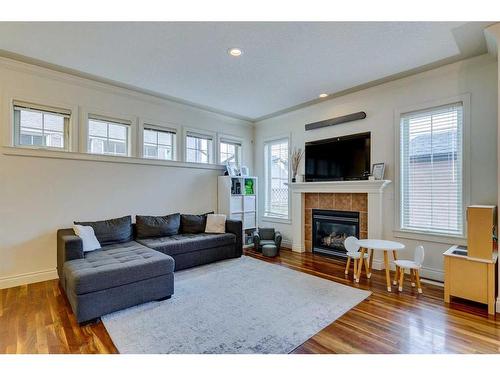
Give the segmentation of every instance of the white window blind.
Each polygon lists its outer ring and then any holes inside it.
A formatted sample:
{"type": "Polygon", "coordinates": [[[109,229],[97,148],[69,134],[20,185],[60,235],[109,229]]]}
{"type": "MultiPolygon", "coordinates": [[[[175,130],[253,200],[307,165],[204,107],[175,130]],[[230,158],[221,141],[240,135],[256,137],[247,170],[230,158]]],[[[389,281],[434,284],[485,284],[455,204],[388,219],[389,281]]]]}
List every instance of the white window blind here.
{"type": "Polygon", "coordinates": [[[266,164],[265,177],[266,192],[265,197],[265,210],[264,215],[274,217],[283,218],[287,219],[289,215],[289,191],[288,187],[289,177],[289,140],[287,138],[265,142],[265,160],[266,164]]]}
{"type": "Polygon", "coordinates": [[[448,105],[421,111],[403,114],[400,123],[400,184],[401,193],[400,222],[402,230],[418,231],[460,236],[464,235],[463,171],[463,103],[455,103],[448,105]]]}

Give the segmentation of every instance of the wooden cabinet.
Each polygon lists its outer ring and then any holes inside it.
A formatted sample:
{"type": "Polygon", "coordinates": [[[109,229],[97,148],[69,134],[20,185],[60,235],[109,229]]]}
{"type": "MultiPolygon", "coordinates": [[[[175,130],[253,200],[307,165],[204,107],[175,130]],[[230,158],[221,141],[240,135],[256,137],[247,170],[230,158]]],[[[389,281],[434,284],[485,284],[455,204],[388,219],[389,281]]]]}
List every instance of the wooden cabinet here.
{"type": "Polygon", "coordinates": [[[467,217],[468,235],[467,242],[468,256],[474,258],[487,259],[491,259],[494,246],[493,236],[495,232],[496,220],[496,206],[490,205],[475,205],[467,207],[467,217]]]}
{"type": "Polygon", "coordinates": [[[490,259],[484,259],[461,255],[463,250],[457,246],[453,246],[444,253],[445,269],[445,289],[444,294],[445,302],[449,303],[453,296],[470,300],[488,305],[488,312],[491,316],[495,314],[496,286],[496,274],[497,252],[490,252],[490,259]]]}

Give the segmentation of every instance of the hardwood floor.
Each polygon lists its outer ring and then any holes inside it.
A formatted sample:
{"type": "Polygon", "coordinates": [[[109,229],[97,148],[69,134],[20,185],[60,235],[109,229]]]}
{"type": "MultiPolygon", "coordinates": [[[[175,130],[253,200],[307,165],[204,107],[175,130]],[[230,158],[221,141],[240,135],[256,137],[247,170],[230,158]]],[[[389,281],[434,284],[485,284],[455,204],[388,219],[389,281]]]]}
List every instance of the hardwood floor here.
{"type": "MultiPolygon", "coordinates": [[[[386,292],[384,272],[374,271],[370,282],[362,275],[359,286],[344,274],[345,263],[308,253],[299,254],[283,249],[279,257],[270,259],[250,250],[245,253],[253,257],[348,285],[371,290],[373,294],[354,308],[294,350],[294,353],[500,353],[500,315],[489,317],[485,306],[462,301],[454,301],[448,307],[443,301],[443,288],[423,283],[424,295],[419,295],[406,283],[404,292],[386,292]]],[[[101,322],[80,327],[75,320],[68,302],[60,290],[56,280],[0,290],[0,353],[117,353],[116,349],[101,322]]]]}

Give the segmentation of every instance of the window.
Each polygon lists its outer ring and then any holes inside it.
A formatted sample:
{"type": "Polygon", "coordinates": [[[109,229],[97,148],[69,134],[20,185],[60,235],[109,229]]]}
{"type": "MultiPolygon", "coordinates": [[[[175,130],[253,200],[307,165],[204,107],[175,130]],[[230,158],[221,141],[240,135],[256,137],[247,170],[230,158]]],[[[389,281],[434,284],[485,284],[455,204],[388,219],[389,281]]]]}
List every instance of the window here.
{"type": "Polygon", "coordinates": [[[186,162],[207,163],[212,163],[212,157],[213,137],[208,135],[201,134],[189,132],[187,132],[186,137],[186,162]]]}
{"type": "Polygon", "coordinates": [[[229,162],[234,163],[238,166],[240,166],[241,160],[241,142],[226,139],[222,138],[219,143],[219,160],[220,164],[225,164],[229,162]]]}
{"type": "Polygon", "coordinates": [[[14,103],[14,110],[15,146],[30,146],[47,148],[64,149],[68,149],[69,127],[70,111],[26,104],[18,104],[14,103]]]}
{"type": "Polygon", "coordinates": [[[88,121],[88,152],[95,154],[99,154],[121,156],[129,156],[129,144],[128,140],[129,136],[129,130],[130,124],[126,122],[121,122],[114,120],[110,120],[91,116],[88,121]]]}
{"type": "Polygon", "coordinates": [[[288,201],[289,195],[288,185],[289,179],[289,140],[287,138],[267,142],[265,145],[265,183],[266,187],[265,202],[265,211],[263,215],[287,219],[289,205],[288,201]]]}
{"type": "Polygon", "coordinates": [[[165,160],[175,160],[175,152],[176,132],[171,130],[161,130],[145,125],[143,136],[143,157],[147,158],[165,160]]]}
{"type": "Polygon", "coordinates": [[[446,235],[464,236],[463,172],[463,103],[456,103],[448,105],[421,111],[403,114],[400,121],[400,222],[402,230],[430,232],[446,235]]]}

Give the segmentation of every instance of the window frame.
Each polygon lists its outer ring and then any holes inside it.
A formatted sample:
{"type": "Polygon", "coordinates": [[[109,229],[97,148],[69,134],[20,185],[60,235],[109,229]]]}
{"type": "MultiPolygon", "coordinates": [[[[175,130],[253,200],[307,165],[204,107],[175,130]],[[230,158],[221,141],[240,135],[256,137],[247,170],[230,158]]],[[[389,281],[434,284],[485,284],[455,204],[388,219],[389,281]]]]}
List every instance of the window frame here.
{"type": "Polygon", "coordinates": [[[286,140],[288,144],[288,180],[287,184],[290,184],[291,173],[290,172],[291,168],[290,161],[292,140],[290,135],[289,134],[283,135],[265,139],[263,143],[263,152],[264,176],[263,180],[264,182],[263,186],[264,194],[262,216],[263,221],[283,223],[290,223],[291,213],[291,191],[288,186],[287,203],[287,215],[276,215],[267,210],[268,204],[268,198],[270,195],[270,189],[272,185],[268,180],[270,168],[270,160],[268,157],[268,147],[286,140]]]}
{"type": "Polygon", "coordinates": [[[209,164],[217,164],[215,157],[215,151],[216,147],[215,146],[217,142],[217,133],[210,131],[201,129],[189,128],[183,128],[183,161],[187,163],[200,164],[206,165],[209,164]],[[187,144],[187,138],[189,135],[209,138],[211,139],[211,144],[208,148],[208,163],[196,162],[192,162],[187,160],[187,153],[188,149],[187,144]]]}
{"type": "Polygon", "coordinates": [[[60,106],[41,104],[36,104],[32,102],[21,100],[14,99],[10,100],[11,118],[10,128],[12,132],[12,145],[17,148],[24,148],[29,149],[68,152],[73,149],[72,144],[71,129],[74,110],[69,109],[65,106],[60,106]],[[16,108],[21,108],[37,112],[46,113],[64,115],[64,129],[63,131],[64,147],[55,147],[40,145],[27,145],[21,144],[21,125],[16,120],[16,108]]]}
{"type": "Polygon", "coordinates": [[[243,139],[235,136],[219,133],[217,139],[217,163],[224,166],[221,156],[221,143],[232,144],[239,146],[239,153],[237,153],[237,159],[236,163],[240,169],[243,164],[243,139]]]}
{"type": "Polygon", "coordinates": [[[471,184],[470,177],[470,103],[471,96],[470,93],[465,93],[457,96],[434,100],[415,105],[402,108],[396,109],[394,113],[395,145],[395,201],[394,228],[393,233],[395,237],[417,240],[429,240],[434,242],[450,244],[464,244],[467,236],[466,208],[470,203],[470,189],[471,184]],[[401,175],[401,152],[400,148],[401,140],[401,135],[400,126],[401,116],[407,113],[429,110],[459,102],[462,103],[463,116],[462,131],[462,195],[463,233],[458,235],[403,228],[401,221],[402,198],[401,175]]]}
{"type": "Polygon", "coordinates": [[[138,118],[136,116],[119,113],[115,113],[96,108],[81,108],[79,139],[79,148],[80,152],[100,157],[121,158],[138,157],[137,150],[137,122],[138,118]],[[115,122],[129,126],[128,127],[128,133],[127,140],[128,144],[127,149],[127,155],[112,155],[91,153],[88,146],[89,132],[89,119],[93,118],[98,119],[96,120],[115,122]]]}
{"type": "Polygon", "coordinates": [[[157,160],[169,162],[174,161],[182,161],[181,152],[181,142],[180,136],[182,133],[182,127],[174,123],[167,122],[159,120],[140,117],[138,121],[139,123],[137,134],[137,157],[146,159],[147,160],[157,160]],[[144,129],[149,129],[166,132],[170,132],[175,134],[173,145],[173,160],[165,159],[158,159],[148,158],[144,157],[144,129]]]}
{"type": "Polygon", "coordinates": [[[93,114],[89,114],[87,118],[86,126],[87,130],[87,136],[86,140],[87,148],[87,153],[94,155],[114,156],[123,157],[131,157],[131,124],[126,120],[121,120],[93,114]],[[109,133],[109,125],[112,124],[119,125],[125,127],[126,135],[125,146],[126,144],[126,152],[124,155],[120,154],[98,153],[91,152],[89,145],[90,138],[89,129],[89,122],[92,120],[107,124],[107,135],[106,140],[109,141],[110,140],[109,133]]]}

